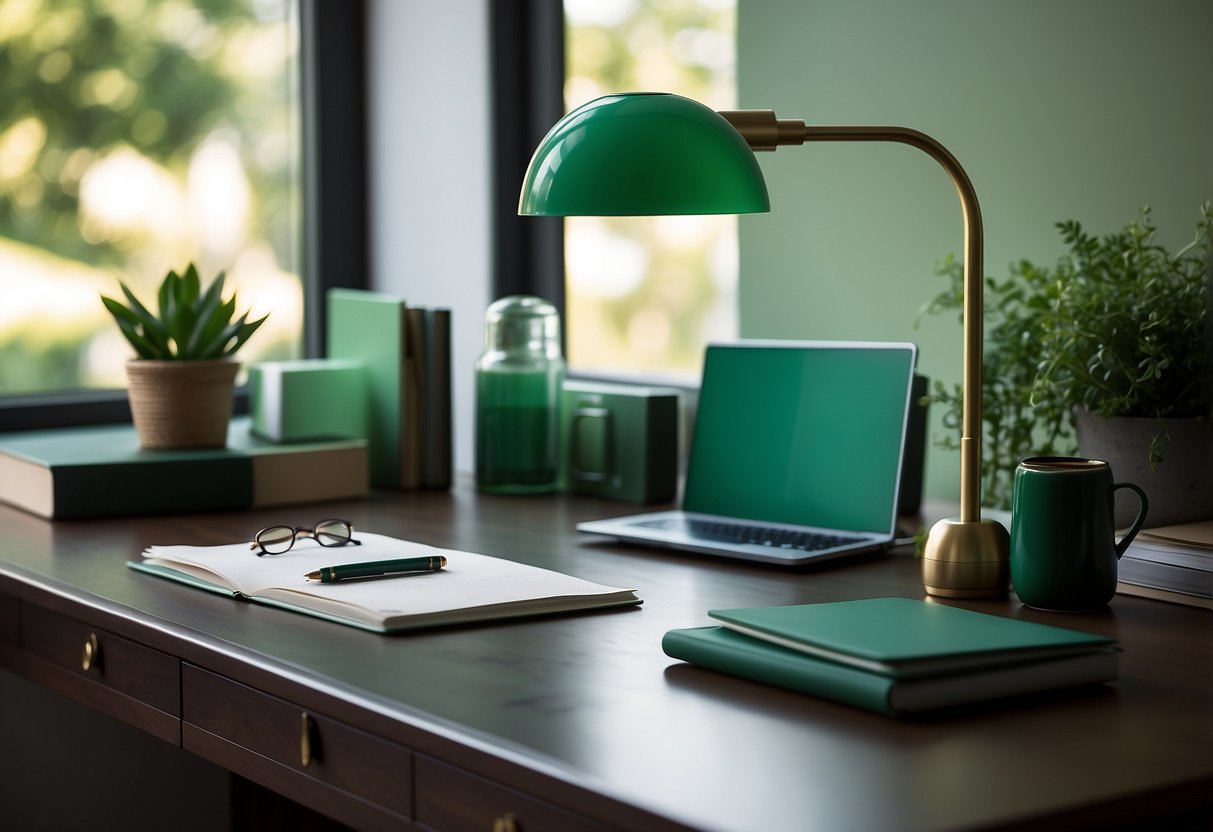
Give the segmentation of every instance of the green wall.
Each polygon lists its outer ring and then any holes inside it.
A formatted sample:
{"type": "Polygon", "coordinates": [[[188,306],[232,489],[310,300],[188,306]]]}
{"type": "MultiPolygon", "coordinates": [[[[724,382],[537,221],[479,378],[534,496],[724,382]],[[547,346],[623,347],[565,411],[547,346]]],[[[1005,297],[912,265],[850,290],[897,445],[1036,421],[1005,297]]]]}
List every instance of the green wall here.
{"type": "MultiPolygon", "coordinates": [[[[987,274],[1004,277],[1010,262],[1023,257],[1051,264],[1063,250],[1053,222],[1073,217],[1098,234],[1118,229],[1148,203],[1169,246],[1191,238],[1201,200],[1213,194],[1213,3],[1206,0],[739,0],[739,107],[774,109],[779,116],[819,124],[898,124],[928,132],[953,152],[974,182],[984,217],[987,274]]],[[[935,262],[962,246],[960,207],[946,173],[926,154],[901,145],[816,143],[760,156],[771,193],[772,213],[741,218],[741,332],[744,337],[914,340],[921,346],[920,369],[934,379],[959,380],[961,329],[955,318],[932,317],[914,330],[918,308],[945,283],[932,273],[935,262]]],[[[927,496],[957,498],[958,454],[929,449],[927,496]]],[[[934,412],[931,434],[943,431],[934,412]]]]}

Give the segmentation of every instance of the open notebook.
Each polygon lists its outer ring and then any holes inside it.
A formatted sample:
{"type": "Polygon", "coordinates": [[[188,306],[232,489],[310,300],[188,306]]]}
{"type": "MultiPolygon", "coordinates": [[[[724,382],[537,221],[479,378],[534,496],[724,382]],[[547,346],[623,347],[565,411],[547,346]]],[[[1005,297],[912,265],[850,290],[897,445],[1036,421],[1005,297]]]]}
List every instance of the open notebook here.
{"type": "Polygon", "coordinates": [[[304,539],[283,555],[257,557],[247,543],[213,546],[151,546],[140,561],[127,563],[131,568],[236,598],[282,608],[378,632],[394,631],[641,603],[634,591],[601,585],[553,571],[486,555],[438,548],[367,532],[354,532],[361,546],[323,547],[304,539]],[[444,556],[448,563],[442,571],[404,576],[325,583],[305,580],[304,574],[330,566],[425,556],[444,556]]]}
{"type": "Polygon", "coordinates": [[[784,564],[795,564],[869,551],[890,545],[894,539],[897,499],[916,356],[915,345],[907,343],[746,341],[711,346],[707,349],[682,509],[579,523],[577,529],[635,542],[728,557],[784,564]]]}

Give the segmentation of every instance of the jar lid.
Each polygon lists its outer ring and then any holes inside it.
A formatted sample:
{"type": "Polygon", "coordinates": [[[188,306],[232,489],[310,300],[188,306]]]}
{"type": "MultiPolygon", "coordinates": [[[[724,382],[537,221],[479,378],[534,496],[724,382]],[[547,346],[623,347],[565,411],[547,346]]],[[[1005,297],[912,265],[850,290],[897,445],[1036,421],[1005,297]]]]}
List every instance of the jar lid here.
{"type": "Polygon", "coordinates": [[[501,298],[490,305],[486,312],[485,345],[487,349],[509,352],[521,350],[532,352],[548,353],[554,346],[558,352],[560,343],[560,324],[558,311],[551,303],[538,297],[523,295],[514,295],[501,298]]]}

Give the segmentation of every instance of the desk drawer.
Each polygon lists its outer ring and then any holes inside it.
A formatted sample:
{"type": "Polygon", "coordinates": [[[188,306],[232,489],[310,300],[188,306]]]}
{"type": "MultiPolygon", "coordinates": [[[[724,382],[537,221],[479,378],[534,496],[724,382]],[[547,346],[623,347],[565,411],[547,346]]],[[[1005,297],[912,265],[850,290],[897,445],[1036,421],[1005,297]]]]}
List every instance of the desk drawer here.
{"type": "Polygon", "coordinates": [[[19,603],[15,597],[0,594],[0,645],[8,645],[17,646],[19,638],[19,603]]]}
{"type": "Polygon", "coordinates": [[[323,813],[350,818],[356,827],[389,828],[412,815],[412,752],[408,749],[187,663],[183,667],[183,746],[189,750],[323,813]]]}
{"type": "Polygon", "coordinates": [[[486,779],[438,760],[418,755],[416,761],[416,793],[418,822],[439,832],[602,832],[609,828],[517,791],[497,785],[486,779]]]}
{"type": "Polygon", "coordinates": [[[176,745],[180,743],[180,663],[177,658],[80,621],[28,604],[22,604],[19,613],[19,643],[25,654],[31,658],[28,669],[31,678],[67,696],[113,716],[176,745]]]}

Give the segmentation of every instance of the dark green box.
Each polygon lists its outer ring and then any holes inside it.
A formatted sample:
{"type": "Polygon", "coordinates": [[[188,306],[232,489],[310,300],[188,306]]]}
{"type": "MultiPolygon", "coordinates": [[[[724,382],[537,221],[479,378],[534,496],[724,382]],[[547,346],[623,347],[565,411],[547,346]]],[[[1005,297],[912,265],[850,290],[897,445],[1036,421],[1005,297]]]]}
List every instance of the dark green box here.
{"type": "Polygon", "coordinates": [[[573,380],[565,380],[561,413],[562,433],[562,486],[564,490],[637,503],[670,501],[674,498],[677,485],[679,393],[673,389],[573,380]]]}

